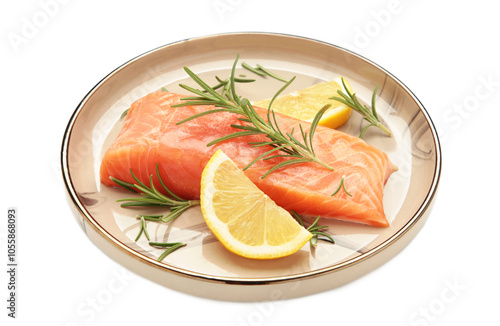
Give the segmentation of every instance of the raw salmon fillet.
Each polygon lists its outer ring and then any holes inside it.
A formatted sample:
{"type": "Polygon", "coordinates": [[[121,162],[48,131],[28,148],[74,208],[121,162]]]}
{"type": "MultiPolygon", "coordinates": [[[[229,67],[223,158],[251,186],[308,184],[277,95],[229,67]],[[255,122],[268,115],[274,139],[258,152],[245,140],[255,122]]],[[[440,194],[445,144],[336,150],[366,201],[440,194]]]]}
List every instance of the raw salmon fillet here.
{"type": "MultiPolygon", "coordinates": [[[[208,147],[210,141],[238,130],[229,125],[234,124],[244,124],[235,113],[221,112],[203,116],[180,125],[175,123],[203,111],[213,109],[213,106],[188,106],[172,108],[184,95],[158,91],[149,94],[133,103],[129,109],[123,128],[117,138],[104,154],[100,171],[101,182],[110,186],[115,185],[110,176],[135,184],[129,169],[144,183],[149,184],[149,175],[156,175],[156,164],[159,163],[160,174],[164,182],[175,194],[187,199],[198,199],[200,195],[200,184],[202,172],[206,164],[216,150],[220,149],[242,168],[270,148],[253,147],[248,143],[268,140],[264,135],[240,137],[208,147]]],[[[361,139],[330,128],[318,126],[313,144],[317,156],[332,167],[334,171],[329,170],[316,163],[303,163],[291,165],[278,170],[261,179],[265,172],[285,158],[277,158],[266,161],[260,160],[244,172],[257,186],[280,206],[304,216],[319,216],[383,227],[389,226],[383,210],[383,186],[395,168],[385,153],[371,146],[361,139]],[[341,189],[335,196],[330,196],[338,187],[344,174],[346,187],[352,198],[341,189]]],[[[309,124],[290,117],[277,115],[282,132],[294,130],[296,137],[299,123],[308,131],[309,124]]],[[[267,109],[255,108],[260,115],[265,116],[267,109]]]]}

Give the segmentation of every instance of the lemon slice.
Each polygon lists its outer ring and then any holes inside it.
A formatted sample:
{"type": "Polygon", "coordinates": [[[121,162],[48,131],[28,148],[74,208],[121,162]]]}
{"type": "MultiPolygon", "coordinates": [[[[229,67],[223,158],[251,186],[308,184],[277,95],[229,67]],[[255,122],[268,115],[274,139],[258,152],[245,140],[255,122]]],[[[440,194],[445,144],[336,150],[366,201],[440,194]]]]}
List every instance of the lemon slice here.
{"type": "MultiPolygon", "coordinates": [[[[328,99],[335,96],[339,96],[337,90],[347,91],[342,86],[341,77],[333,80],[316,84],[301,90],[296,91],[279,97],[273,102],[272,109],[277,112],[305,121],[311,122],[316,114],[324,105],[329,104],[333,105],[325,113],[319,122],[320,125],[326,126],[332,128],[337,128],[343,125],[349,119],[352,109],[339,101],[328,99]]],[[[253,105],[267,109],[271,99],[252,102],[253,105]]],[[[348,83],[344,78],[345,83],[351,92],[352,90],[348,83]]]]}
{"type": "Polygon", "coordinates": [[[244,257],[256,259],[271,259],[283,257],[293,254],[305,245],[313,235],[303,228],[287,211],[280,207],[252,183],[250,179],[245,175],[228,156],[218,149],[207,164],[202,174],[200,202],[203,215],[210,230],[229,251],[244,257]]]}

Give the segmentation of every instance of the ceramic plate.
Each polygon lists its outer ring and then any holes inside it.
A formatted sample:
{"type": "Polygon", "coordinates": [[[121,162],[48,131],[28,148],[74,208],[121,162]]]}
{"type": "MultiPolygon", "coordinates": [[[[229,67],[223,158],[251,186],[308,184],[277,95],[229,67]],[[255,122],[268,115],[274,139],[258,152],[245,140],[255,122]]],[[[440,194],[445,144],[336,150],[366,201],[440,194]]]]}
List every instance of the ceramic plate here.
{"type": "MultiPolygon", "coordinates": [[[[98,83],[81,102],[70,119],[63,141],[62,152],[62,169],[70,200],[78,220],[91,241],[112,258],[138,274],[174,289],[201,296],[229,300],[262,300],[295,297],[326,290],[344,284],[369,272],[395,255],[414,237],[426,219],[439,181],[441,160],[438,138],[429,116],[417,98],[398,80],[382,68],[358,55],[327,43],[293,36],[261,33],[234,33],[189,39],[158,48],[135,58],[116,69],[98,83]],[[182,83],[194,85],[183,70],[185,65],[205,79],[216,84],[215,76],[226,78],[237,55],[250,65],[261,64],[286,78],[297,77],[287,91],[291,91],[343,76],[348,80],[360,99],[369,102],[374,89],[378,85],[377,107],[380,119],[391,129],[393,136],[389,138],[375,128],[370,128],[363,139],[387,153],[399,170],[391,176],[384,190],[385,211],[391,226],[387,228],[378,228],[337,221],[322,221],[336,241],[335,245],[323,241],[313,250],[308,244],[293,256],[271,261],[257,261],[238,257],[224,249],[206,227],[199,208],[192,208],[170,224],[148,222],[148,230],[153,242],[187,242],[186,246],[169,255],[161,262],[156,261],[162,250],[151,248],[144,236],[135,242],[139,229],[138,210],[121,207],[115,200],[131,196],[128,192],[104,186],[99,182],[99,165],[104,152],[114,139],[122,126],[121,115],[133,101],[150,92],[165,87],[170,91],[186,93],[177,84],[182,83]]],[[[257,82],[237,85],[239,94],[253,100],[271,97],[284,83],[276,79],[254,76],[257,82]]],[[[365,124],[359,114],[354,113],[342,130],[357,136],[365,124]]],[[[251,73],[242,69],[237,71],[250,77],[251,73]]],[[[159,212],[153,209],[144,212],[159,212]]]]}

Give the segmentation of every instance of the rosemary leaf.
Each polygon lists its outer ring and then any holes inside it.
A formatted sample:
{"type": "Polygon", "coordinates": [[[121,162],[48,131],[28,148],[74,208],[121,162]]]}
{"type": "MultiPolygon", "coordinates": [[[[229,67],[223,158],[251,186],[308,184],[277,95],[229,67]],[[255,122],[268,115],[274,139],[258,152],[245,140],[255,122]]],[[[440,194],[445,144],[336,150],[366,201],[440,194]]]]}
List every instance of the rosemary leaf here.
{"type": "Polygon", "coordinates": [[[135,193],[137,193],[137,192],[134,188],[133,190],[134,185],[132,184],[118,179],[110,176],[110,179],[117,184],[123,188],[135,193]]]}
{"type": "Polygon", "coordinates": [[[123,199],[117,200],[117,202],[124,201],[128,201],[119,205],[122,207],[158,207],[162,206],[166,207],[170,207],[173,206],[165,203],[152,202],[154,201],[152,201],[147,199],[135,198],[127,198],[123,199]]]}
{"type": "Polygon", "coordinates": [[[257,80],[253,79],[248,79],[238,78],[234,78],[234,81],[236,82],[243,83],[247,83],[254,82],[257,80]]]}
{"type": "Polygon", "coordinates": [[[162,217],[164,216],[162,215],[141,215],[145,220],[150,221],[160,222],[162,217]]]}
{"type": "MultiPolygon", "coordinates": [[[[200,86],[206,91],[210,94],[216,98],[220,98],[221,96],[207,84],[187,67],[184,68],[184,69],[189,76],[200,86]]],[[[182,87],[193,92],[190,87],[183,87],[186,85],[182,86],[182,87]]],[[[203,94],[202,92],[201,96],[203,94]]]]}
{"type": "Polygon", "coordinates": [[[270,141],[266,142],[249,142],[248,144],[253,146],[251,147],[255,147],[270,146],[277,145],[281,144],[277,141],[270,141]]]}
{"type": "Polygon", "coordinates": [[[379,120],[378,117],[375,107],[375,102],[376,96],[379,86],[377,85],[372,95],[371,105],[372,107],[372,113],[374,117],[378,120],[379,120]]]}
{"type": "Polygon", "coordinates": [[[350,91],[345,82],[344,78],[342,79],[343,88],[346,90],[346,94],[340,90],[336,91],[340,97],[335,96],[330,98],[331,99],[336,100],[350,107],[354,110],[362,115],[365,120],[370,124],[363,128],[361,132],[359,137],[362,138],[369,127],[374,126],[379,128],[383,131],[389,136],[392,135],[391,131],[381,123],[378,117],[375,106],[376,95],[378,90],[378,85],[375,89],[372,95],[371,102],[371,109],[366,106],[361,104],[357,98],[355,94],[350,91]]]}
{"type": "Polygon", "coordinates": [[[129,111],[129,109],[127,109],[121,114],[120,119],[122,119],[126,117],[129,111]]]}
{"type": "Polygon", "coordinates": [[[159,247],[170,247],[178,244],[179,242],[166,243],[156,242],[149,242],[149,245],[159,247]]]}
{"type": "Polygon", "coordinates": [[[252,126],[247,124],[248,125],[241,125],[231,124],[231,128],[232,127],[236,129],[251,131],[259,131],[258,129],[252,126]]]}
{"type": "Polygon", "coordinates": [[[180,206],[172,208],[170,213],[161,218],[161,220],[163,223],[167,223],[177,218],[178,217],[188,209],[192,206],[185,205],[187,206],[180,206]]]}
{"type": "Polygon", "coordinates": [[[181,247],[186,245],[186,243],[183,243],[180,242],[176,243],[163,252],[158,258],[157,261],[161,262],[166,256],[173,252],[181,247]]]}
{"type": "MultiPolygon", "coordinates": [[[[323,232],[319,231],[315,231],[316,235],[321,235],[327,238],[328,239],[319,238],[317,239],[328,241],[332,243],[333,244],[335,244],[335,240],[329,235],[323,232]]],[[[328,228],[326,227],[320,227],[323,228],[328,228]]]]}
{"type": "Polygon", "coordinates": [[[268,155],[276,151],[283,149],[283,146],[278,146],[262,154],[249,163],[246,167],[243,168],[243,171],[247,170],[250,167],[254,164],[261,159],[262,159],[268,155]]]}
{"type": "Polygon", "coordinates": [[[279,76],[268,69],[258,64],[257,63],[256,68],[255,68],[244,62],[242,62],[242,67],[254,73],[264,77],[264,76],[268,76],[284,82],[287,82],[287,80],[279,76]]]}
{"type": "Polygon", "coordinates": [[[266,73],[258,69],[252,67],[248,64],[244,62],[242,62],[242,67],[243,67],[248,70],[252,72],[261,76],[266,76],[266,73]]]}
{"type": "Polygon", "coordinates": [[[156,167],[156,172],[158,180],[163,189],[173,198],[178,201],[183,201],[185,200],[181,198],[172,192],[165,184],[162,178],[161,177],[159,170],[159,165],[157,162],[156,167]]]}
{"type": "Polygon", "coordinates": [[[339,191],[342,188],[346,194],[352,197],[352,194],[349,193],[346,188],[345,181],[345,175],[343,175],[341,179],[341,181],[338,187],[331,196],[335,196],[339,191]]]}
{"type": "Polygon", "coordinates": [[[234,82],[235,76],[235,70],[236,66],[239,56],[239,54],[238,54],[236,59],[233,64],[232,70],[231,71],[231,75],[229,80],[230,90],[227,94],[232,95],[229,98],[232,102],[238,105],[240,104],[240,100],[238,95],[236,94],[235,85],[235,80],[234,82]]]}
{"type": "Polygon", "coordinates": [[[268,175],[276,170],[277,170],[290,165],[296,164],[309,162],[309,160],[307,159],[291,159],[289,160],[283,161],[274,166],[265,173],[261,178],[262,179],[263,179],[268,175]]]}
{"type": "MultiPolygon", "coordinates": [[[[313,136],[321,118],[324,114],[331,106],[331,104],[326,104],[328,105],[323,106],[323,108],[318,111],[313,120],[309,131],[309,135],[308,139],[309,147],[310,148],[312,153],[315,154],[314,152],[313,143],[313,136]]],[[[305,134],[304,136],[304,140],[307,144],[305,134]]]]}
{"type": "Polygon", "coordinates": [[[274,95],[271,99],[271,100],[268,107],[269,110],[272,106],[272,105],[276,99],[295,79],[297,77],[295,76],[290,79],[290,80],[286,82],[286,84],[279,89],[274,95]]]}
{"type": "Polygon", "coordinates": [[[291,133],[287,133],[288,138],[299,146],[309,151],[310,150],[312,151],[311,147],[308,146],[310,145],[306,142],[302,143],[293,136],[293,131],[292,129],[291,133]]]}
{"type": "Polygon", "coordinates": [[[147,227],[144,216],[140,216],[140,225],[141,225],[139,233],[135,239],[136,242],[140,237],[142,233],[144,233],[148,241],[150,240],[149,233],[148,235],[147,227]]]}
{"type": "Polygon", "coordinates": [[[257,68],[259,69],[266,74],[269,75],[269,76],[284,82],[287,82],[287,80],[277,75],[269,70],[258,64],[257,63],[257,68]]]}
{"type": "Polygon", "coordinates": [[[276,154],[278,155],[268,156],[262,159],[265,160],[269,160],[277,158],[288,158],[292,157],[299,158],[301,157],[298,155],[282,154],[276,154]]]}

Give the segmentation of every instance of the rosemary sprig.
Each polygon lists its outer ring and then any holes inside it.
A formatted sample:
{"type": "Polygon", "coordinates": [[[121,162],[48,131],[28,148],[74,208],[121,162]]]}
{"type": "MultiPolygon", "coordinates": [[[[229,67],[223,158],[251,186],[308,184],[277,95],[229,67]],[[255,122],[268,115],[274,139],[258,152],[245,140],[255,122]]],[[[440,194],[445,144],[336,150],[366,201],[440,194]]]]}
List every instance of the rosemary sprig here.
{"type": "MultiPolygon", "coordinates": [[[[166,223],[171,221],[179,216],[189,208],[199,204],[199,200],[186,200],[176,195],[166,186],[161,177],[159,171],[159,166],[157,163],[156,168],[156,173],[158,180],[167,194],[166,196],[157,190],[153,183],[152,174],[150,177],[150,187],[147,186],[137,178],[131,170],[130,172],[132,176],[137,183],[135,184],[129,183],[111,176],[110,179],[123,188],[135,193],[139,192],[143,197],[124,198],[117,201],[122,202],[121,207],[134,207],[138,206],[147,207],[169,207],[171,211],[165,215],[139,215],[140,221],[140,229],[135,241],[137,241],[143,233],[149,242],[150,238],[147,229],[146,220],[157,222],[162,222],[166,223]]],[[[159,256],[158,261],[162,261],[168,255],[179,248],[186,245],[186,243],[177,242],[171,243],[148,242],[151,246],[164,247],[168,248],[159,256]]]]}
{"type": "Polygon", "coordinates": [[[257,64],[255,68],[244,62],[242,62],[242,67],[252,72],[261,76],[269,76],[276,79],[284,82],[288,82],[289,81],[284,78],[279,76],[268,69],[258,64],[257,64]]]}
{"type": "MultiPolygon", "coordinates": [[[[328,229],[328,226],[318,226],[318,221],[319,223],[320,216],[318,216],[314,222],[307,228],[308,231],[313,234],[313,236],[310,240],[310,244],[314,247],[317,247],[317,241],[320,240],[328,241],[332,243],[332,244],[336,244],[333,238],[327,234],[323,232],[324,230],[328,229]],[[325,237],[327,238],[319,238],[320,235],[325,237]]],[[[305,227],[303,221],[299,215],[294,211],[291,211],[293,217],[298,221],[301,226],[305,227]]]]}
{"type": "Polygon", "coordinates": [[[149,242],[149,245],[157,247],[168,248],[158,257],[157,261],[161,262],[165,257],[174,251],[180,248],[181,247],[186,245],[186,243],[178,242],[169,243],[149,242]]]}
{"type": "Polygon", "coordinates": [[[129,109],[127,109],[121,114],[120,119],[126,118],[125,117],[127,116],[129,109]]]}
{"type": "Polygon", "coordinates": [[[333,99],[343,103],[359,113],[363,115],[364,119],[370,123],[369,125],[365,126],[361,132],[359,137],[362,138],[367,129],[372,126],[376,126],[385,132],[389,136],[391,136],[391,131],[381,123],[378,117],[375,106],[375,102],[378,86],[375,89],[372,95],[371,106],[371,110],[368,106],[360,104],[354,92],[353,94],[346,85],[343,77],[342,82],[343,86],[347,93],[346,94],[340,90],[337,91],[341,97],[332,97],[329,99],[333,99]]]}
{"type": "Polygon", "coordinates": [[[322,116],[331,105],[327,105],[319,110],[312,123],[308,133],[299,125],[301,141],[296,138],[293,130],[285,134],[279,127],[275,113],[271,108],[273,101],[294,81],[295,77],[290,80],[275,94],[270,103],[267,113],[267,121],[257,114],[249,100],[236,94],[235,85],[235,70],[239,56],[237,56],[232,68],[227,90],[223,95],[220,94],[206,83],[187,67],[183,68],[187,73],[203,90],[196,89],[183,84],[178,85],[198,96],[181,98],[187,102],[174,105],[172,107],[204,105],[214,105],[214,108],[194,115],[177,123],[181,124],[205,115],[221,112],[228,112],[238,114],[242,116],[239,120],[246,123],[242,125],[231,124],[233,128],[241,130],[214,140],[206,145],[210,146],[231,139],[243,136],[256,135],[265,135],[270,140],[250,144],[255,147],[268,145],[272,148],[247,165],[244,169],[248,168],[260,159],[271,159],[281,157],[286,157],[290,160],[283,160],[265,173],[261,178],[265,177],[276,170],[289,165],[307,162],[315,162],[330,170],[334,169],[319,159],[316,155],[313,148],[313,139],[316,128],[322,116]]]}
{"type": "Polygon", "coordinates": [[[162,194],[161,192],[157,190],[153,183],[153,175],[150,176],[150,187],[147,186],[137,178],[131,170],[130,172],[132,176],[137,183],[135,184],[129,183],[113,177],[109,178],[123,188],[136,193],[140,193],[143,197],[135,197],[120,199],[116,201],[122,202],[121,207],[170,207],[170,213],[160,217],[143,215],[141,219],[157,220],[166,223],[173,220],[179,216],[189,208],[199,204],[199,200],[188,200],[181,198],[173,193],[165,184],[161,178],[157,163],[156,168],[156,173],[158,180],[165,191],[167,195],[162,194]]]}

